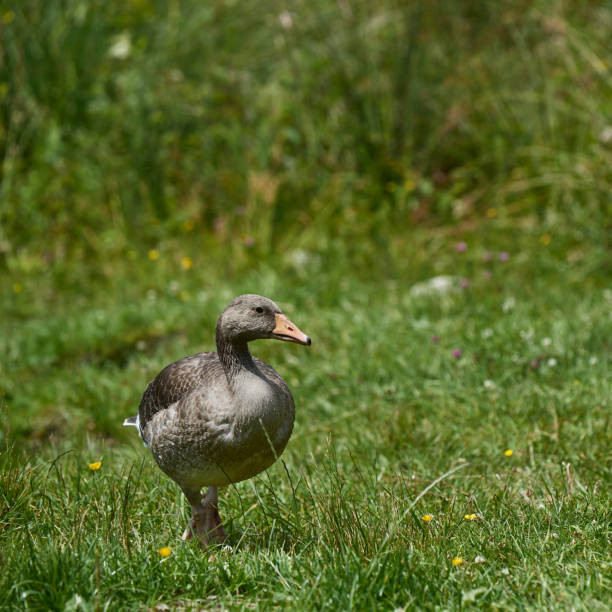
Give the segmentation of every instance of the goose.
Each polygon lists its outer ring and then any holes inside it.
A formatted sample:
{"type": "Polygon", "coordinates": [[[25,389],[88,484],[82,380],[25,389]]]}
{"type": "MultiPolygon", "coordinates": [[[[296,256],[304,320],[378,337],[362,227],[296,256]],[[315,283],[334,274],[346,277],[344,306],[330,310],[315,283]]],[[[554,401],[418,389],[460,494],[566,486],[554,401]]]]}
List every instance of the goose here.
{"type": "Polygon", "coordinates": [[[144,443],[150,450],[160,469],[178,484],[191,506],[191,519],[182,536],[183,541],[196,536],[203,547],[224,542],[227,536],[218,511],[218,487],[249,479],[271,466],[282,453],[292,433],[295,413],[294,401],[286,382],[269,364],[249,354],[248,342],[268,338],[310,345],[312,340],[287,318],[272,300],[255,294],[244,294],[233,299],[223,311],[216,324],[216,352],[205,352],[182,358],[166,367],[148,384],[140,402],[138,414],[125,420],[124,425],[136,426],[144,443]],[[208,487],[203,499],[201,491],[204,487],[208,487]]]}

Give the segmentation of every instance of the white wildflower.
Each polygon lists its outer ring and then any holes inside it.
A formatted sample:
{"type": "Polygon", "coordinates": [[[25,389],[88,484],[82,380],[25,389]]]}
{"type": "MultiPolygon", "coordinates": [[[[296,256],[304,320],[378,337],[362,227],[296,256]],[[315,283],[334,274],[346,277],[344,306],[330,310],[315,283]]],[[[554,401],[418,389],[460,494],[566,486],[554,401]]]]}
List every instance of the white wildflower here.
{"type": "Polygon", "coordinates": [[[293,19],[291,13],[287,11],[284,11],[279,14],[278,18],[279,22],[283,29],[288,30],[293,27],[293,19]]]}
{"type": "Polygon", "coordinates": [[[459,289],[461,279],[459,277],[450,275],[439,275],[413,285],[410,290],[410,295],[414,297],[417,296],[437,294],[445,294],[459,289]]]}
{"type": "Polygon", "coordinates": [[[115,41],[109,49],[107,54],[111,57],[115,59],[125,59],[130,56],[131,48],[131,43],[130,34],[127,32],[123,32],[116,37],[115,41]]]}
{"type": "Polygon", "coordinates": [[[600,141],[604,144],[608,144],[608,143],[612,142],[612,126],[607,126],[603,128],[604,129],[600,132],[599,137],[600,141]]]}
{"type": "Polygon", "coordinates": [[[301,268],[305,267],[311,261],[311,257],[309,253],[302,249],[295,249],[289,253],[289,258],[294,267],[301,268]]]}
{"type": "Polygon", "coordinates": [[[486,328],[481,331],[481,336],[483,339],[487,339],[493,336],[494,331],[490,328],[486,328]]]}
{"type": "Polygon", "coordinates": [[[516,299],[513,297],[509,297],[503,302],[502,307],[502,311],[505,313],[509,312],[515,308],[516,304],[516,299]]]}

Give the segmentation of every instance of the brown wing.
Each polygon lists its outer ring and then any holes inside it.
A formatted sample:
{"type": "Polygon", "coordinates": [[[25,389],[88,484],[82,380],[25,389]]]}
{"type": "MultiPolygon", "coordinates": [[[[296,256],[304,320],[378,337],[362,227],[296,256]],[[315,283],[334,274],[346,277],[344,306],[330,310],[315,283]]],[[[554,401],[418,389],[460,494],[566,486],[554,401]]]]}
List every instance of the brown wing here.
{"type": "Polygon", "coordinates": [[[154,380],[149,383],[142,397],[139,407],[139,429],[143,433],[147,423],[156,413],[165,409],[179,400],[199,386],[205,384],[219,372],[224,372],[216,352],[206,352],[183,358],[165,367],[154,380]]]}

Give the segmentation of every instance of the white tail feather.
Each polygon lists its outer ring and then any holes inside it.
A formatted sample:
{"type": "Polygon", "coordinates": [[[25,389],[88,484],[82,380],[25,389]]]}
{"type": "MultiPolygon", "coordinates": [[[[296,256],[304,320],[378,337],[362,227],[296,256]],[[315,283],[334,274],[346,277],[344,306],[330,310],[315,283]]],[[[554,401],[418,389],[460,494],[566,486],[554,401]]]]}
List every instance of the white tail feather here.
{"type": "Polygon", "coordinates": [[[123,423],[124,426],[133,426],[139,428],[139,415],[137,415],[125,419],[123,423]]]}

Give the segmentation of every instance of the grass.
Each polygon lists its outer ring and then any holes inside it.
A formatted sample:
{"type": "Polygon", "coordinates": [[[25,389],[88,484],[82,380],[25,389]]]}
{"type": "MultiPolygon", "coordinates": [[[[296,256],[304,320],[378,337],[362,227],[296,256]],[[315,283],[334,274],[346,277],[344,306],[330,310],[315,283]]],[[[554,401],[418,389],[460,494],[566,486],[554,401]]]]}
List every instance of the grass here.
{"type": "Polygon", "coordinates": [[[247,3],[134,1],[123,3],[28,0],[0,10],[3,45],[0,63],[0,608],[11,610],[221,609],[608,610],[612,606],[610,381],[611,277],[609,249],[611,175],[609,7],[600,2],[498,2],[496,9],[448,0],[428,3],[315,1],[292,6],[268,0],[252,10],[247,3]],[[232,547],[202,550],[179,539],[190,512],[177,486],[161,473],[124,418],[135,413],[145,385],[164,365],[186,355],[213,348],[215,318],[233,296],[249,291],[272,297],[314,342],[309,348],[260,340],[251,349],[283,374],[297,400],[296,428],[281,461],[255,479],[223,490],[220,505],[232,547]],[[432,289],[432,278],[450,278],[447,290],[432,289]]]}
{"type": "Polygon", "coordinates": [[[102,291],[48,313],[36,294],[11,296],[36,314],[12,323],[12,333],[4,336],[4,451],[2,455],[2,606],[9,609],[124,608],[157,605],[239,608],[287,606],[296,609],[490,608],[607,609],[610,603],[610,483],[609,290],[595,286],[584,294],[585,278],[572,278],[550,248],[532,236],[504,262],[482,263],[482,245],[468,235],[468,250],[458,256],[451,241],[439,256],[459,277],[471,270],[472,285],[443,295],[418,294],[401,280],[363,281],[323,269],[297,282],[263,264],[241,278],[223,284],[204,270],[191,269],[174,293],[163,290],[180,274],[175,267],[145,257],[115,269],[116,294],[102,291]],[[177,487],[161,473],[132,431],[121,428],[122,419],[134,412],[145,383],[170,359],[211,347],[215,315],[231,295],[254,288],[281,301],[292,318],[315,339],[310,349],[260,341],[252,350],[273,363],[291,385],[298,409],[296,429],[282,461],[258,478],[223,491],[220,510],[228,523],[232,550],[202,551],[179,540],[189,511],[177,487]],[[132,277],[145,278],[151,264],[160,265],[155,296],[128,282],[132,277]],[[168,545],[173,552],[163,559],[157,551],[168,545]],[[92,472],[87,464],[100,460],[102,468],[92,472]],[[194,296],[181,301],[180,290],[194,296]]]}

